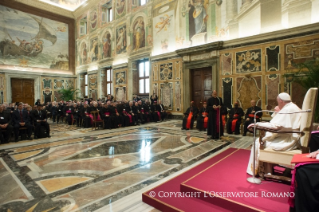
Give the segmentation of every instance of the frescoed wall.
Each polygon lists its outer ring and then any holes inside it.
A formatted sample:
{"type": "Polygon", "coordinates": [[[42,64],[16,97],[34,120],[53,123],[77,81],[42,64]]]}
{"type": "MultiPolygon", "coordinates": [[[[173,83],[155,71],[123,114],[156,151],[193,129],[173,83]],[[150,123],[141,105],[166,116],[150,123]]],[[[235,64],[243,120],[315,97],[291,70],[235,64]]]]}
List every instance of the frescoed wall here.
{"type": "Polygon", "coordinates": [[[76,78],[67,78],[53,77],[47,76],[49,77],[41,77],[40,80],[40,92],[41,96],[40,101],[44,103],[49,102],[55,101],[59,101],[61,100],[58,93],[58,90],[63,89],[72,88],[76,88],[76,78]]]}
{"type": "Polygon", "coordinates": [[[298,64],[304,62],[311,60],[319,60],[319,46],[316,44],[319,39],[319,35],[306,36],[272,42],[268,42],[256,45],[235,48],[231,48],[220,51],[220,70],[219,79],[220,81],[219,86],[220,93],[227,108],[230,109],[234,102],[238,101],[241,107],[245,110],[250,107],[250,100],[255,99],[258,105],[264,109],[273,110],[277,103],[276,98],[280,92],[286,92],[290,94],[293,102],[302,107],[303,100],[306,90],[299,84],[295,81],[298,77],[298,64]],[[235,72],[231,70],[236,70],[235,72]]]}
{"type": "Polygon", "coordinates": [[[182,71],[183,63],[181,58],[176,58],[174,59],[164,60],[152,62],[152,75],[150,75],[152,83],[150,92],[150,96],[156,94],[168,111],[182,113],[183,111],[182,103],[183,89],[182,84],[183,80],[183,76],[182,71]]]}
{"type": "Polygon", "coordinates": [[[30,67],[63,70],[69,70],[69,28],[68,24],[35,15],[0,5],[0,64],[22,67],[30,67]]]}

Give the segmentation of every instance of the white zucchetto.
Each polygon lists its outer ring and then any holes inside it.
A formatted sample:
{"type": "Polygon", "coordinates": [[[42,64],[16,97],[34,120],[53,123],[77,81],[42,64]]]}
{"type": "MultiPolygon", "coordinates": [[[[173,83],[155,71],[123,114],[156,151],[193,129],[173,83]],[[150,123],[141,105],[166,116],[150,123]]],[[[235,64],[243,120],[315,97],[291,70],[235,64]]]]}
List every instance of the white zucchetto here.
{"type": "Polygon", "coordinates": [[[284,92],[282,94],[281,92],[278,96],[281,100],[286,101],[291,101],[291,98],[289,94],[284,92]]]}

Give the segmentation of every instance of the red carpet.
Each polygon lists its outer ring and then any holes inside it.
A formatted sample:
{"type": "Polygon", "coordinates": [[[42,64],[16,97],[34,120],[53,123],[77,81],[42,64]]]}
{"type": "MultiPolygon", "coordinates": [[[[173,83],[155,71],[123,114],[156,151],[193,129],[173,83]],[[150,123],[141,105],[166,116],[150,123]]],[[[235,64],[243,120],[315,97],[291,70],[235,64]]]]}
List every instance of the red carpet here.
{"type": "Polygon", "coordinates": [[[142,198],[144,202],[162,211],[252,211],[289,211],[288,198],[274,197],[269,197],[270,194],[275,195],[282,193],[283,194],[289,191],[289,186],[273,182],[264,181],[259,185],[251,184],[246,181],[248,176],[245,171],[247,167],[250,151],[246,150],[229,148],[225,151],[188,171],[144,193],[142,198]],[[233,192],[232,195],[237,195],[237,197],[228,197],[223,194],[226,198],[211,197],[203,192],[233,192]],[[252,194],[244,192],[255,192],[254,195],[259,197],[244,197],[252,194]],[[187,197],[189,195],[193,197],[187,197]]]}

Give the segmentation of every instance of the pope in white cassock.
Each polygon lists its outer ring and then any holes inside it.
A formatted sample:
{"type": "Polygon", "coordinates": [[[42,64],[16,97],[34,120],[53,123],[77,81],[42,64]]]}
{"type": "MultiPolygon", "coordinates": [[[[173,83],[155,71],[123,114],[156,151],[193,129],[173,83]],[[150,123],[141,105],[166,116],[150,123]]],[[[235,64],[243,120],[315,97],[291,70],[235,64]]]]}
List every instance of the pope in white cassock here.
{"type": "MultiPolygon", "coordinates": [[[[275,107],[275,113],[273,113],[271,122],[262,122],[256,123],[258,126],[272,129],[281,131],[294,130],[299,130],[300,128],[301,113],[293,113],[301,110],[298,106],[291,102],[290,94],[285,93],[280,93],[277,98],[278,106],[275,107]],[[286,114],[290,112],[292,114],[286,114]]],[[[299,137],[299,133],[278,133],[266,132],[266,133],[262,140],[263,140],[266,148],[271,148],[276,151],[288,151],[296,148],[298,143],[299,137]]],[[[260,150],[259,149],[260,145],[258,137],[255,142],[256,157],[255,158],[256,162],[255,167],[255,174],[257,174],[260,150]]],[[[252,148],[249,161],[247,169],[247,174],[253,175],[253,146],[252,148]]],[[[255,126],[252,124],[247,127],[249,128],[255,126]]]]}

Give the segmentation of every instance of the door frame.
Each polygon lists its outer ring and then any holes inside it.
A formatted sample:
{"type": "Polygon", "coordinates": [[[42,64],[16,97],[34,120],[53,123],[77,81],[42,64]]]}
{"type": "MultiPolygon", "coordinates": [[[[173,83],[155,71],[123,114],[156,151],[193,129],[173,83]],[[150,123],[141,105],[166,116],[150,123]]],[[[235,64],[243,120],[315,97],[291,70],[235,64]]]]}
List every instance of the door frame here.
{"type": "MultiPolygon", "coordinates": [[[[190,80],[189,85],[190,90],[189,94],[190,99],[189,103],[190,105],[190,101],[191,101],[195,100],[191,97],[193,97],[193,91],[190,91],[193,90],[194,86],[193,76],[193,72],[197,70],[197,69],[208,68],[206,69],[211,68],[211,66],[207,66],[209,67],[204,67],[192,69],[188,69],[190,70],[189,75],[190,73],[190,78],[193,80],[190,80]]],[[[199,105],[196,106],[199,108],[200,108],[200,102],[199,105]]],[[[212,75],[212,80],[211,82],[213,83],[213,77],[212,75]]],[[[190,106],[186,105],[186,109],[187,108],[190,106]]],[[[204,98],[202,101],[204,102],[204,98]]],[[[212,84],[212,86],[213,89],[213,86],[212,84]]],[[[214,91],[212,90],[214,89],[211,90],[214,91]]]]}
{"type": "Polygon", "coordinates": [[[36,99],[41,99],[40,87],[41,83],[40,81],[41,77],[39,76],[33,76],[29,74],[28,75],[18,74],[6,74],[6,85],[7,103],[11,103],[12,101],[12,93],[11,80],[12,78],[27,79],[33,79],[34,81],[34,101],[35,103],[36,99]]]}
{"type": "Polygon", "coordinates": [[[184,62],[183,65],[183,75],[184,73],[183,80],[183,86],[184,90],[183,97],[183,110],[184,110],[189,107],[190,102],[192,97],[191,86],[192,83],[190,78],[191,76],[191,69],[196,69],[200,68],[211,67],[212,71],[212,91],[215,90],[218,92],[219,84],[218,76],[219,64],[219,57],[215,57],[208,60],[204,60],[188,62],[184,62]]]}

